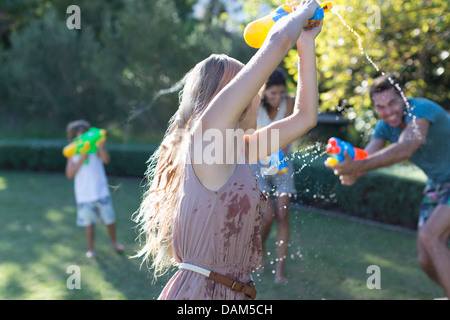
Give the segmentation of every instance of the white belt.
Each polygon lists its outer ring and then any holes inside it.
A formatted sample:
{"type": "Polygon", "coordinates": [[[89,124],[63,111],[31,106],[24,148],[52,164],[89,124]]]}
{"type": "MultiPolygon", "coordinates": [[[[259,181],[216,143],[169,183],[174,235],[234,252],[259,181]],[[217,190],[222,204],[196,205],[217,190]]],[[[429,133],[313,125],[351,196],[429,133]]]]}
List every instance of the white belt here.
{"type": "MultiPolygon", "coordinates": [[[[205,276],[205,277],[209,277],[211,273],[211,271],[206,269],[192,264],[186,263],[179,263],[178,266],[179,269],[183,269],[195,272],[205,276]]],[[[249,277],[250,276],[251,281],[253,281],[252,275],[250,273],[249,277]]]]}
{"type": "Polygon", "coordinates": [[[249,284],[242,283],[236,280],[231,279],[201,267],[187,263],[179,263],[178,265],[179,269],[183,269],[195,272],[200,274],[206,277],[231,289],[231,290],[243,293],[249,298],[254,299],[257,293],[254,287],[249,284]]]}
{"type": "Polygon", "coordinates": [[[205,276],[208,277],[210,276],[211,271],[210,271],[206,269],[192,264],[186,263],[179,263],[178,266],[179,269],[183,269],[193,271],[200,274],[205,276]]]}

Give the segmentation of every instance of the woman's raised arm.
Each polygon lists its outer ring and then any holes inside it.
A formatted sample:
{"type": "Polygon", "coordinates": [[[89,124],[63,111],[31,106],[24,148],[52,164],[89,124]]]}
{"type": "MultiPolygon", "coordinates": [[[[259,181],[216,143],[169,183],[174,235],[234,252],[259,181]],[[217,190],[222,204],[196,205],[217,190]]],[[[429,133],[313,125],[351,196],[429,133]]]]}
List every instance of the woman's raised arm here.
{"type": "Polygon", "coordinates": [[[294,46],[300,35],[304,26],[308,23],[308,19],[312,17],[319,4],[314,0],[307,0],[292,13],[277,22],[271,30],[264,44],[238,74],[213,100],[203,114],[201,119],[203,130],[210,128],[224,130],[235,127],[246,108],[250,104],[274,69],[278,66],[289,50],[294,46]]]}

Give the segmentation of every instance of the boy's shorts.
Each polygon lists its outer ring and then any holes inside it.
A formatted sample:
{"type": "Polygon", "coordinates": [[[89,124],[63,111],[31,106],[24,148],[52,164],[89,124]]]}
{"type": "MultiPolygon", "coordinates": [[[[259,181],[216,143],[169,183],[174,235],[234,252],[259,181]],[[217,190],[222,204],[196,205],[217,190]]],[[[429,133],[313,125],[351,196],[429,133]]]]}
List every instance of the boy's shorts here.
{"type": "Polygon", "coordinates": [[[109,225],[115,223],[115,214],[111,199],[110,197],[107,197],[93,202],[81,203],[77,204],[77,220],[76,224],[81,227],[85,227],[93,225],[97,223],[99,217],[104,225],[109,225]]]}
{"type": "Polygon", "coordinates": [[[426,221],[431,215],[432,211],[439,205],[446,205],[450,206],[450,183],[439,184],[428,181],[423,192],[424,197],[421,204],[420,210],[420,214],[418,223],[418,227],[422,227],[426,221]]]}
{"type": "Polygon", "coordinates": [[[276,196],[291,195],[289,196],[295,195],[297,191],[294,184],[294,177],[293,179],[294,168],[292,162],[287,161],[288,171],[286,174],[282,174],[280,175],[276,173],[278,171],[276,167],[269,167],[268,165],[264,165],[259,162],[251,165],[255,173],[260,188],[262,192],[266,195],[272,195],[276,196]]]}

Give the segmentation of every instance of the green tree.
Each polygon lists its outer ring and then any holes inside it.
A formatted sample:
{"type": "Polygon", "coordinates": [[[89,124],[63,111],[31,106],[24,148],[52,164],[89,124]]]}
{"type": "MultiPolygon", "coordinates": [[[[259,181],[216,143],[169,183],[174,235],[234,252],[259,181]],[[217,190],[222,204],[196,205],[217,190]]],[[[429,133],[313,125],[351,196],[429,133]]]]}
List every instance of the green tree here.
{"type": "Polygon", "coordinates": [[[151,106],[150,104],[155,96],[162,90],[166,90],[176,84],[198,62],[213,53],[219,52],[233,55],[233,51],[240,51],[232,45],[238,41],[225,30],[223,18],[214,15],[205,21],[196,20],[192,18],[184,20],[177,14],[178,10],[174,2],[165,0],[143,2],[125,1],[125,6],[115,20],[111,20],[107,23],[101,35],[102,51],[95,63],[98,73],[102,78],[102,83],[116,93],[119,104],[134,110],[149,109],[133,121],[160,130],[165,130],[168,121],[178,106],[178,96],[175,94],[163,96],[151,106]]]}
{"type": "Polygon", "coordinates": [[[11,39],[12,45],[3,58],[7,61],[4,71],[8,80],[6,84],[9,94],[11,104],[9,110],[18,116],[25,118],[48,118],[61,123],[69,120],[74,117],[91,117],[95,119],[100,116],[108,116],[98,111],[110,105],[112,97],[96,85],[98,79],[92,70],[89,60],[99,48],[92,31],[88,26],[81,32],[66,29],[65,21],[58,18],[55,10],[50,10],[43,18],[32,20],[22,31],[13,33],[11,39]]]}
{"type": "Polygon", "coordinates": [[[107,4],[81,0],[77,3],[81,9],[81,30],[68,30],[66,26],[67,1],[34,0],[35,10],[43,12],[24,21],[9,34],[11,45],[0,52],[0,81],[0,93],[1,103],[8,107],[1,110],[3,119],[15,119],[9,124],[19,121],[22,126],[35,126],[41,120],[53,124],[42,128],[60,127],[55,131],[59,133],[67,122],[77,118],[84,118],[99,126],[114,128],[126,124],[129,114],[137,110],[144,111],[126,127],[136,131],[165,131],[167,122],[178,106],[178,97],[175,90],[172,94],[163,95],[155,103],[154,98],[174,85],[198,62],[212,53],[226,53],[245,62],[250,52],[240,36],[226,29],[227,17],[221,6],[210,6],[209,19],[199,20],[191,16],[193,1],[160,0],[150,1],[114,0],[107,4]],[[221,9],[215,15],[216,8],[221,9]]]}
{"type": "MultiPolygon", "coordinates": [[[[446,0],[399,1],[399,0],[382,2],[375,0],[360,1],[356,0],[332,1],[347,26],[334,13],[326,13],[323,29],[317,40],[317,54],[321,111],[343,112],[350,120],[354,120],[355,127],[362,136],[363,140],[367,140],[370,129],[376,121],[372,110],[368,108],[371,104],[368,91],[373,79],[382,72],[395,74],[402,84],[407,96],[420,96],[430,98],[450,110],[450,98],[449,49],[450,37],[448,9],[450,5],[446,0]]],[[[296,79],[296,55],[292,51],[285,61],[285,65],[295,82],[296,79]]]]}
{"type": "Polygon", "coordinates": [[[0,34],[4,45],[9,46],[9,36],[12,31],[19,31],[28,26],[31,21],[38,19],[43,19],[47,11],[52,7],[59,18],[63,19],[69,17],[66,13],[67,8],[71,5],[76,5],[80,7],[82,11],[82,18],[83,24],[87,25],[94,30],[95,34],[99,33],[102,27],[101,22],[102,22],[101,15],[104,11],[115,12],[121,9],[123,0],[94,1],[88,0],[77,0],[74,4],[74,1],[68,0],[2,0],[0,3],[0,34]]]}

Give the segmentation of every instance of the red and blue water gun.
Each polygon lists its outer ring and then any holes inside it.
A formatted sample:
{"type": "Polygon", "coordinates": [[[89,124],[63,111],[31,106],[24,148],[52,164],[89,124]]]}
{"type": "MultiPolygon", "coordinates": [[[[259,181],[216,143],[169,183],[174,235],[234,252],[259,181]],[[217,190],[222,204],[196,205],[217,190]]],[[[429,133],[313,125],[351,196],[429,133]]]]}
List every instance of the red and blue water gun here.
{"type": "Polygon", "coordinates": [[[326,153],[329,156],[325,163],[332,166],[344,161],[345,159],[344,151],[346,151],[349,156],[354,160],[361,160],[367,158],[369,154],[365,150],[358,148],[353,147],[350,143],[335,137],[331,137],[328,141],[326,148],[326,153]]]}

